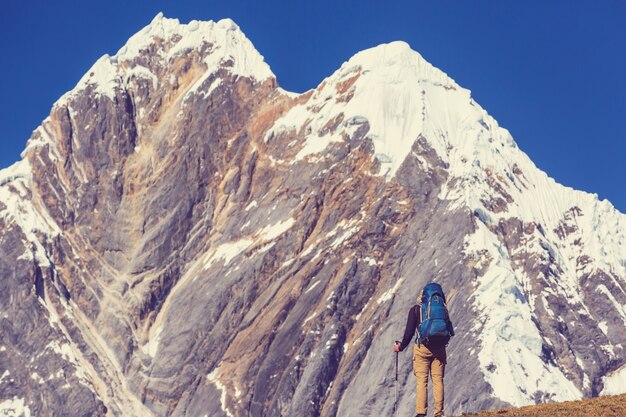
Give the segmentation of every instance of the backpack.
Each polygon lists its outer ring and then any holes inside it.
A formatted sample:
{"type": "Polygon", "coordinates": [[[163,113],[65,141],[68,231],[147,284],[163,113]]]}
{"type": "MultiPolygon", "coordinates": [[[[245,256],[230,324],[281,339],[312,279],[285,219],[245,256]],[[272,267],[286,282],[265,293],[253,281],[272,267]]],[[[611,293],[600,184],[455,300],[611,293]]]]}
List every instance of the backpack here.
{"type": "Polygon", "coordinates": [[[430,283],[423,287],[419,323],[417,327],[417,332],[416,343],[419,345],[423,344],[436,343],[447,344],[454,333],[452,322],[450,321],[446,303],[446,299],[441,285],[434,283],[430,283]]]}

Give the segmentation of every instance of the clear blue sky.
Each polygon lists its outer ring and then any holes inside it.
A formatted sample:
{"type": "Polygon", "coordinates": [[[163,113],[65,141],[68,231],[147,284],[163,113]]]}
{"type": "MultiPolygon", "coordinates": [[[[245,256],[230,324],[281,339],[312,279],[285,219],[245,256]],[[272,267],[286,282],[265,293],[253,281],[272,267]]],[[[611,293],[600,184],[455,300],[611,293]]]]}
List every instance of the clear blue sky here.
{"type": "Polygon", "coordinates": [[[394,40],[405,40],[429,61],[474,93],[473,97],[505,127],[509,129],[519,145],[539,167],[563,184],[598,194],[626,213],[626,2],[620,0],[586,1],[579,0],[503,1],[462,0],[358,1],[195,1],[169,0],[47,1],[3,0],[0,6],[0,76],[0,168],[16,161],[30,134],[48,114],[53,102],[76,83],[98,57],[105,53],[114,54],[131,35],[150,22],[159,10],[182,21],[230,18],[234,19],[265,57],[284,89],[301,92],[313,87],[359,50],[394,40]]]}

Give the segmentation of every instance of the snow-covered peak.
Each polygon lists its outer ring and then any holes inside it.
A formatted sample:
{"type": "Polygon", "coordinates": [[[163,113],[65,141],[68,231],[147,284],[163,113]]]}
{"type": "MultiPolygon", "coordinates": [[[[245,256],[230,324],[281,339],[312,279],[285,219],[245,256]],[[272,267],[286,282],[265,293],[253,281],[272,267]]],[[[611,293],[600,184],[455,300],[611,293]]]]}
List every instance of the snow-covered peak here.
{"type": "Polygon", "coordinates": [[[382,163],[380,174],[392,178],[411,151],[412,145],[420,135],[427,136],[435,149],[445,162],[449,142],[439,133],[465,117],[473,111],[469,90],[460,87],[443,72],[431,65],[406,43],[398,41],[377,46],[357,53],[340,67],[336,72],[322,82],[313,93],[309,101],[295,107],[275,124],[276,130],[293,128],[307,124],[312,132],[324,137],[324,121],[334,119],[341,115],[345,121],[345,129],[335,132],[335,138],[324,138],[327,144],[339,140],[359,121],[367,121],[369,127],[368,138],[374,143],[376,158],[382,163]]]}
{"type": "Polygon", "coordinates": [[[179,20],[164,17],[162,13],[158,13],[151,23],[129,39],[125,46],[121,48],[113,58],[119,60],[131,60],[157,39],[171,41],[174,45],[161,52],[165,58],[170,59],[186,51],[200,48],[208,43],[214,47],[207,65],[219,65],[222,61],[232,58],[233,62],[232,72],[238,75],[252,77],[258,80],[262,80],[274,76],[269,67],[263,58],[232,19],[223,19],[217,22],[193,20],[187,24],[181,24],[179,20]]]}
{"type": "Polygon", "coordinates": [[[75,88],[62,97],[58,104],[64,102],[73,95],[91,85],[95,93],[114,98],[115,89],[131,75],[151,79],[156,82],[155,75],[152,70],[132,62],[138,57],[147,53],[157,54],[163,65],[169,65],[176,58],[191,51],[209,47],[209,51],[202,57],[209,75],[229,62],[227,68],[234,75],[252,78],[259,82],[275,76],[261,54],[257,51],[235,22],[230,19],[223,19],[217,22],[193,20],[187,24],[181,24],[179,20],[165,17],[159,12],[149,24],[133,36],[113,56],[103,55],[80,80],[75,88]],[[156,52],[146,52],[153,43],[157,45],[156,52]],[[130,65],[121,65],[124,63],[133,63],[130,65]]]}
{"type": "MultiPolygon", "coordinates": [[[[428,80],[432,82],[448,85],[457,85],[454,81],[442,71],[433,66],[427,61],[416,51],[412,49],[409,44],[403,41],[395,41],[390,43],[384,44],[358,52],[345,63],[342,66],[339,72],[345,71],[357,66],[361,68],[363,72],[370,71],[382,71],[389,75],[392,71],[398,77],[408,77],[419,80],[428,80]]],[[[396,82],[394,78],[385,80],[388,82],[396,82]]]]}

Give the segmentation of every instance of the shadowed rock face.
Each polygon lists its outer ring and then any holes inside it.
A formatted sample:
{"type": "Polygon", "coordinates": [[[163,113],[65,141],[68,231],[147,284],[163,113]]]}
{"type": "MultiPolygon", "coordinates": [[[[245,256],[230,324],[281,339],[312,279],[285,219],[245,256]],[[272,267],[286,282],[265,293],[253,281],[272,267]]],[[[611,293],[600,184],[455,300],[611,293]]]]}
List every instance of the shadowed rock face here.
{"type": "MultiPolygon", "coordinates": [[[[391,160],[377,151],[380,139],[368,118],[350,115],[350,103],[359,99],[360,80],[370,71],[362,65],[341,70],[309,93],[294,96],[279,89],[274,77],[243,73],[239,62],[260,59],[257,53],[225,55],[214,67],[207,64],[228,45],[242,46],[248,41],[230,21],[214,24],[228,36],[223,44],[202,41],[174,55],[172,51],[204,29],[157,19],[147,28],[156,34],[132,56],[106,58],[116,73],[114,87],[104,92],[100,66],[54,106],[49,118],[34,132],[16,176],[5,170],[2,180],[0,267],[3,279],[0,362],[11,374],[0,378],[2,398],[22,397],[33,415],[186,416],[366,416],[391,414],[394,399],[392,342],[402,334],[407,312],[424,283],[437,279],[451,295],[450,310],[457,333],[449,347],[446,402],[449,413],[516,404],[494,386],[501,362],[485,355],[487,344],[516,339],[498,328],[496,340],[486,337],[494,325],[478,300],[492,304],[483,288],[500,285],[488,274],[504,262],[516,284],[495,293],[510,294],[542,340],[533,353],[549,372],[564,374],[581,396],[599,394],[605,374],[623,365],[624,313],[615,306],[626,303],[623,269],[609,269],[595,257],[576,221],[585,212],[577,206],[544,223],[517,216],[512,210],[534,179],[512,159],[510,171],[476,165],[476,175],[458,176],[451,144],[444,156],[436,142],[449,133],[428,130],[407,139],[412,145],[392,175],[383,175],[391,160]],[[580,299],[560,287],[573,279],[578,283],[580,299]],[[483,246],[475,247],[469,237],[484,232],[483,246]],[[470,197],[449,198],[455,192],[475,193],[478,207],[470,197]],[[570,273],[567,262],[576,262],[578,272],[570,273]],[[616,299],[608,304],[603,287],[616,299]]],[[[400,410],[410,412],[415,398],[409,353],[401,354],[400,410]]],[[[511,388],[528,402],[562,399],[566,388],[537,386],[531,393],[523,386],[511,388]]],[[[427,82],[447,94],[455,94],[460,86],[427,82]]],[[[617,259],[625,259],[623,241],[610,247],[617,259]]],[[[424,104],[419,117],[425,120],[439,108],[424,104]]],[[[624,218],[612,212],[620,231],[624,218]]]]}

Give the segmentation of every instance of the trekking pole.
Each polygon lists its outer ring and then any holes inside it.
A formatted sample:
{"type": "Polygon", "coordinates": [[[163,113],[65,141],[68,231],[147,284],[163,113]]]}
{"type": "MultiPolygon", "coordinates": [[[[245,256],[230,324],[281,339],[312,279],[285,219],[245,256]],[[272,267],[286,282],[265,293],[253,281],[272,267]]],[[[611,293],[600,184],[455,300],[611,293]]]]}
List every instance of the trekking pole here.
{"type": "MultiPolygon", "coordinates": [[[[394,413],[397,417],[398,411],[398,352],[395,352],[395,396],[394,409],[394,413]]],[[[396,345],[401,343],[399,341],[395,341],[396,345]]]]}

